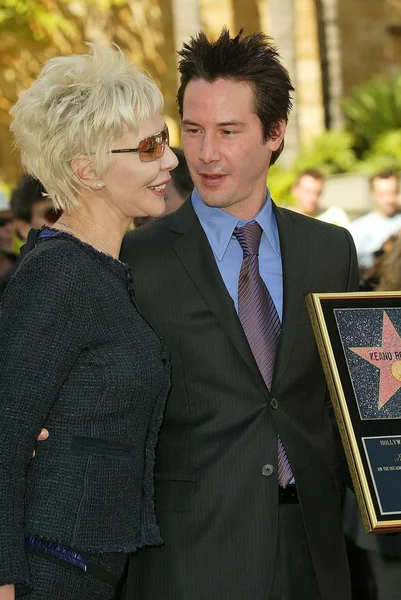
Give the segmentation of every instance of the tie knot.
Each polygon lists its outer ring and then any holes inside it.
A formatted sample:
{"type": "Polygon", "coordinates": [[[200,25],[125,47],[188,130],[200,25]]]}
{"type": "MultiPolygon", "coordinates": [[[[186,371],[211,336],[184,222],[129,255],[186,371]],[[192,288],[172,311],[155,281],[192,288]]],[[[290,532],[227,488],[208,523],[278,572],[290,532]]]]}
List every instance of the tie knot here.
{"type": "Polygon", "coordinates": [[[258,254],[259,247],[262,234],[262,230],[260,226],[257,222],[251,222],[239,228],[234,228],[234,235],[237,239],[243,251],[244,256],[248,256],[252,254],[258,254]]]}

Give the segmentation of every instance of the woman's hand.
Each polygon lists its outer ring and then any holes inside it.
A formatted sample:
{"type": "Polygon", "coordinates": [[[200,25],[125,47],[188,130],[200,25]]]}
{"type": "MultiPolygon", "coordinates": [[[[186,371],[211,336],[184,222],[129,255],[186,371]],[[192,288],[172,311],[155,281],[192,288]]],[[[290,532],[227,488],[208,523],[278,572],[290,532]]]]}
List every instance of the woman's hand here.
{"type": "Polygon", "coordinates": [[[11,585],[0,586],[0,600],[15,600],[15,587],[13,584],[9,584],[11,585]]]}

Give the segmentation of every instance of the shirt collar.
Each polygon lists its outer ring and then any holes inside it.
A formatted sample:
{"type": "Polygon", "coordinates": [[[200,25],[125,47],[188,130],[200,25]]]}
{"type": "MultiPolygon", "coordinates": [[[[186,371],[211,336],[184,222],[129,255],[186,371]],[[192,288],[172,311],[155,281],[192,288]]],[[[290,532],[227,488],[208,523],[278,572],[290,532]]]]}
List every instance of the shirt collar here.
{"type": "MultiPolygon", "coordinates": [[[[233,216],[220,208],[207,206],[202,200],[197,189],[194,188],[191,199],[194,210],[205,232],[214,253],[219,260],[222,260],[232,237],[235,227],[240,227],[251,221],[244,221],[233,216]]],[[[269,241],[276,254],[280,256],[278,231],[269,190],[266,188],[266,200],[262,208],[252,221],[258,222],[269,241]]]]}

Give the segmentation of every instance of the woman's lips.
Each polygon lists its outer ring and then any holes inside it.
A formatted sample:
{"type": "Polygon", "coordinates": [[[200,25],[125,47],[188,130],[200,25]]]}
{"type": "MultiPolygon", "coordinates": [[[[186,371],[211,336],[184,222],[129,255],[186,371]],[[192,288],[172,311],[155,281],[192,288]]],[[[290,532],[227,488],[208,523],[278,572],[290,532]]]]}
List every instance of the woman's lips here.
{"type": "Polygon", "coordinates": [[[159,196],[164,196],[165,194],[167,182],[168,183],[172,180],[170,179],[168,180],[163,182],[158,185],[154,186],[149,186],[149,189],[154,193],[159,196]]]}

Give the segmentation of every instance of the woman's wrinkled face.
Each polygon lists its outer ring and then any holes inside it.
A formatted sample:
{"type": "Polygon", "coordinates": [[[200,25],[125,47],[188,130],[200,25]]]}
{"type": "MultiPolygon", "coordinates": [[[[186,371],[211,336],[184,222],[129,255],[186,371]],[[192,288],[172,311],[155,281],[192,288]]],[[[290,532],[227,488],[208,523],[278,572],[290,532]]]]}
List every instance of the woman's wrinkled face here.
{"type": "MultiPolygon", "coordinates": [[[[165,189],[171,178],[170,171],[176,167],[178,163],[177,159],[167,144],[166,144],[163,153],[158,159],[143,163],[138,152],[120,153],[113,153],[111,165],[101,179],[104,184],[102,194],[108,202],[114,204],[126,216],[132,218],[140,216],[160,217],[165,209],[165,189]]],[[[166,126],[161,114],[157,113],[151,117],[141,122],[137,133],[135,134],[126,129],[121,138],[113,144],[113,149],[127,149],[138,148],[140,142],[163,130],[166,126]]]]}

